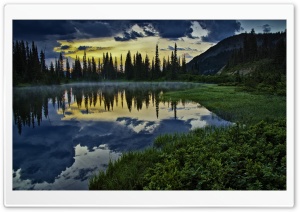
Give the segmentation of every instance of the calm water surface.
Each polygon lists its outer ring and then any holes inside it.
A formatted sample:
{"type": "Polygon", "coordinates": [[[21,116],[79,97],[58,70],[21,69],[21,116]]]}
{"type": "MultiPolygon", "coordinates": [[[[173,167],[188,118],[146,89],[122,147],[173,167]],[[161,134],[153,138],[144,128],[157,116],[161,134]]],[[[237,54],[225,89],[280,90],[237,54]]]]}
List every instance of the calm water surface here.
{"type": "Polygon", "coordinates": [[[141,150],[152,145],[154,138],[161,134],[179,132],[187,132],[193,129],[210,125],[218,126],[229,125],[230,123],[221,119],[197,103],[186,101],[160,101],[159,96],[169,90],[175,91],[179,89],[185,89],[195,85],[189,83],[105,83],[100,84],[73,84],[62,86],[23,88],[15,88],[13,94],[13,190],[30,190],[34,189],[41,190],[88,190],[88,178],[107,168],[109,160],[116,160],[125,152],[133,150],[141,150]]]}

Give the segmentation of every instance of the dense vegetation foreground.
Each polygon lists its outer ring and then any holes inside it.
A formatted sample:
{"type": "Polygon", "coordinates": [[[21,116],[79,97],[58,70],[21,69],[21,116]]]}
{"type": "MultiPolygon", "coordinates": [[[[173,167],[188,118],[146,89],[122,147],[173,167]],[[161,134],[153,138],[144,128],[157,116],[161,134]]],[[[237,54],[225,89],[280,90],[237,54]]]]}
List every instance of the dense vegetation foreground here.
{"type": "Polygon", "coordinates": [[[125,153],[119,160],[110,163],[106,172],[101,172],[90,180],[89,188],[105,190],[164,190],[168,189],[173,190],[227,190],[231,189],[238,190],[286,190],[286,97],[266,94],[259,94],[237,91],[235,87],[210,85],[204,85],[197,88],[174,93],[167,93],[162,98],[180,99],[184,98],[198,102],[221,117],[237,124],[227,128],[214,128],[210,127],[195,130],[186,134],[166,135],[158,137],[155,141],[153,147],[140,152],[125,153]]]}

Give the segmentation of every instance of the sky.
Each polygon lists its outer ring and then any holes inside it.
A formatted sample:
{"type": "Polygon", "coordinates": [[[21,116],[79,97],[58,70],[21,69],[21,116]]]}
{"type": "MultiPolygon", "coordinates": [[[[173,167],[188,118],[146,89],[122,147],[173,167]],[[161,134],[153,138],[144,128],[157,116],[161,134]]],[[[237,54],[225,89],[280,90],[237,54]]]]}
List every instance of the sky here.
{"type": "Polygon", "coordinates": [[[72,62],[76,56],[82,58],[85,50],[88,58],[94,57],[97,62],[99,57],[102,62],[103,53],[110,52],[115,60],[115,57],[120,65],[120,56],[122,55],[124,65],[127,52],[130,50],[131,55],[137,52],[141,53],[144,59],[147,54],[150,59],[154,58],[156,45],[158,45],[160,58],[171,56],[171,51],[174,51],[174,45],[177,44],[177,55],[181,57],[185,56],[187,62],[196,56],[202,53],[220,41],[230,36],[246,32],[250,32],[252,28],[258,33],[278,32],[286,30],[286,20],[13,20],[13,40],[22,40],[30,42],[34,41],[37,45],[39,50],[45,50],[48,65],[58,57],[60,52],[72,62]]]}

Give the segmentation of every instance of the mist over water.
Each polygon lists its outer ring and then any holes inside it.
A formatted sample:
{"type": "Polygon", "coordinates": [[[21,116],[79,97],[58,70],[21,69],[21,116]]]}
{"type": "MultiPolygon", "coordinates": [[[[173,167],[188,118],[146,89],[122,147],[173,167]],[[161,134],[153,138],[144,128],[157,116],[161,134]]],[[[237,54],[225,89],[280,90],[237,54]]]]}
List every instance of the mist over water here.
{"type": "Polygon", "coordinates": [[[161,101],[160,97],[164,92],[190,88],[196,85],[189,83],[123,83],[89,83],[71,84],[59,86],[46,86],[14,89],[13,102],[13,189],[26,190],[30,189],[65,190],[88,190],[88,178],[102,170],[106,170],[109,161],[118,159],[124,152],[135,150],[142,150],[152,145],[155,138],[159,135],[167,133],[180,133],[187,132],[193,129],[210,125],[219,126],[231,124],[221,119],[197,103],[186,101],[161,101]]]}

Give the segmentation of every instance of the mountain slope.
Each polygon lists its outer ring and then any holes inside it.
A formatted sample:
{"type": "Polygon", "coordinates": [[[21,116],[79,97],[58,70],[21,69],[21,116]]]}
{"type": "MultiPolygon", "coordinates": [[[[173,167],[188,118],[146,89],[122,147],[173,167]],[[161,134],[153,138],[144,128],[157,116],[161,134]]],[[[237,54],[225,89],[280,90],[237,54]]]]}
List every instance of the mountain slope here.
{"type": "MultiPolygon", "coordinates": [[[[243,48],[244,42],[245,37],[250,34],[243,33],[241,34],[229,37],[221,41],[214,46],[213,46],[203,53],[193,58],[187,65],[187,71],[191,73],[198,74],[205,74],[203,75],[215,74],[221,70],[227,63],[231,57],[232,53],[237,49],[243,48]]],[[[255,34],[256,39],[258,48],[259,48],[263,45],[267,45],[267,49],[268,48],[274,47],[278,41],[283,37],[285,33],[270,33],[266,34],[255,34]]]]}

